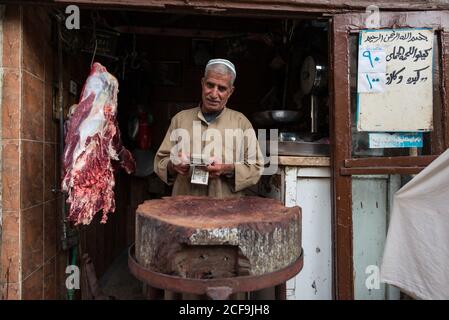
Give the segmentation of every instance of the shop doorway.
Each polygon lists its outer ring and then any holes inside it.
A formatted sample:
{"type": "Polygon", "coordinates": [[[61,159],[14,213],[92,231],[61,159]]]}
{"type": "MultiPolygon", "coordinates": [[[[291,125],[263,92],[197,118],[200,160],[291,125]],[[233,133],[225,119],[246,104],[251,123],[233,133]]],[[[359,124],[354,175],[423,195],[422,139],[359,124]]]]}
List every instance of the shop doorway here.
{"type": "MultiPolygon", "coordinates": [[[[117,228],[126,230],[126,243],[133,243],[134,223],[132,218],[137,206],[145,200],[170,195],[171,189],[164,185],[152,171],[154,155],[162,140],[173,116],[181,110],[197,106],[200,98],[200,80],[204,73],[205,63],[211,58],[218,57],[230,59],[237,67],[236,89],[227,106],[241,112],[251,121],[256,130],[278,129],[280,137],[290,137],[307,143],[322,141],[318,156],[329,158],[329,116],[328,57],[329,19],[315,16],[286,18],[273,16],[264,18],[197,15],[128,11],[86,10],[80,12],[90,22],[80,30],[79,49],[74,45],[66,44],[73,50],[81,50],[75,56],[83,55],[89,61],[100,61],[119,81],[118,119],[124,145],[132,151],[137,161],[137,173],[131,177],[120,173],[115,193],[122,200],[120,207],[128,218],[115,222],[124,225],[117,228]],[[287,111],[295,116],[286,122],[261,122],[257,116],[274,110],[287,111]],[[146,135],[138,134],[145,127],[146,135]]],[[[330,255],[332,246],[331,227],[331,214],[329,210],[328,220],[329,232],[326,245],[330,255]]],[[[326,297],[332,297],[331,270],[323,277],[329,284],[326,297]]],[[[296,156],[294,148],[285,151],[288,156],[296,156]]],[[[330,187],[325,187],[326,191],[330,199],[330,187]]],[[[99,261],[101,253],[96,249],[99,261]]],[[[313,150],[308,155],[313,156],[313,150]]]]}

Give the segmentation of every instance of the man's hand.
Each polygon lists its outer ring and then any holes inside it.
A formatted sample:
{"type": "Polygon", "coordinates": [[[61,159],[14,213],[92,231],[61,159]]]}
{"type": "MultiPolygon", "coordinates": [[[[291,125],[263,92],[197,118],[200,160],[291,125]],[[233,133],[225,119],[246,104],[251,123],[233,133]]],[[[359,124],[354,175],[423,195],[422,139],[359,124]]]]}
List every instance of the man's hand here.
{"type": "Polygon", "coordinates": [[[179,174],[185,176],[188,174],[190,167],[190,161],[188,155],[182,152],[180,152],[177,157],[176,157],[172,160],[171,158],[169,162],[168,163],[168,167],[167,167],[170,173],[175,174],[179,174]]]}
{"type": "Polygon", "coordinates": [[[223,174],[233,173],[234,171],[234,164],[224,164],[220,162],[217,158],[213,157],[209,159],[211,160],[210,161],[206,168],[206,169],[209,173],[209,177],[212,178],[216,178],[223,174]]]}

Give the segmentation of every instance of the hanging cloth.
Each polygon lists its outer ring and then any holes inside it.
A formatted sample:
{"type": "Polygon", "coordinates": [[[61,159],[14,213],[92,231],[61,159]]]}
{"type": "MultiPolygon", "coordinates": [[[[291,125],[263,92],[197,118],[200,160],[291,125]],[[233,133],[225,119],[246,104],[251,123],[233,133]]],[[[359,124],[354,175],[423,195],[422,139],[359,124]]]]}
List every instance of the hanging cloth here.
{"type": "Polygon", "coordinates": [[[394,197],[392,214],[387,236],[381,268],[381,281],[398,287],[413,297],[421,299],[449,299],[449,149],[442,154],[409,182],[396,192],[394,197]]]}

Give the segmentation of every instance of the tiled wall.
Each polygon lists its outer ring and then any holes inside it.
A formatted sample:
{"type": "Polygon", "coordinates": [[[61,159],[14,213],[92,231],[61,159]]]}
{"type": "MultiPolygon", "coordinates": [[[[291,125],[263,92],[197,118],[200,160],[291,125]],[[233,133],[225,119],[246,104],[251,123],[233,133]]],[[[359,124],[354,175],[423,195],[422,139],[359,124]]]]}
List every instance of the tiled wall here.
{"type": "MultiPolygon", "coordinates": [[[[66,299],[65,275],[68,259],[67,252],[61,249],[61,195],[51,191],[55,186],[59,188],[60,163],[58,139],[58,122],[53,119],[52,94],[52,85],[57,79],[57,54],[51,42],[51,22],[48,13],[51,7],[0,5],[4,12],[0,20],[1,27],[0,56],[0,113],[0,142],[1,149],[0,176],[1,211],[0,220],[0,299],[66,299]]],[[[120,170],[116,175],[115,195],[116,205],[115,213],[109,214],[107,225],[100,224],[101,214],[97,215],[89,226],[80,226],[79,231],[79,247],[77,263],[79,265],[81,254],[87,253],[94,264],[97,278],[101,277],[112,263],[134,242],[135,224],[135,211],[138,205],[149,198],[147,180],[140,178],[132,177],[120,170]]],[[[64,54],[63,76],[65,109],[77,101],[77,97],[68,93],[69,80],[74,80],[81,89],[89,73],[90,55],[77,54],[70,56],[64,54]]],[[[119,112],[126,112],[126,104],[119,105],[119,112]]],[[[100,57],[94,59],[107,66],[107,62],[100,57]]],[[[80,291],[76,291],[75,297],[80,298],[80,291]]]]}
{"type": "MultiPolygon", "coordinates": [[[[67,260],[67,252],[61,249],[61,195],[51,191],[60,180],[58,133],[58,122],[53,119],[52,102],[52,83],[57,80],[57,55],[51,44],[51,25],[47,7],[6,5],[2,23],[3,33],[1,69],[3,73],[3,84],[0,104],[2,136],[1,188],[3,212],[2,217],[2,237],[0,241],[0,299],[64,299],[66,294],[65,285],[67,260]]],[[[134,240],[134,220],[136,206],[146,198],[146,185],[137,178],[133,180],[122,171],[116,174],[116,212],[110,215],[106,225],[99,224],[101,214],[97,214],[91,225],[81,227],[79,232],[82,253],[88,253],[92,260],[99,278],[111,264],[134,240]]],[[[64,55],[63,77],[64,81],[64,102],[68,106],[75,102],[77,97],[69,95],[67,88],[70,80],[76,81],[80,90],[89,72],[90,56],[77,55],[71,56],[64,55]]]]}
{"type": "Polygon", "coordinates": [[[3,54],[1,65],[3,72],[3,82],[1,106],[2,118],[2,157],[3,231],[1,245],[1,264],[0,293],[2,299],[56,299],[62,297],[64,293],[61,283],[65,282],[66,252],[61,250],[58,239],[60,230],[58,212],[61,200],[52,190],[57,183],[58,162],[57,125],[53,118],[51,94],[52,90],[54,54],[50,45],[51,27],[48,15],[45,9],[29,6],[25,7],[6,5],[3,20],[3,54]]]}

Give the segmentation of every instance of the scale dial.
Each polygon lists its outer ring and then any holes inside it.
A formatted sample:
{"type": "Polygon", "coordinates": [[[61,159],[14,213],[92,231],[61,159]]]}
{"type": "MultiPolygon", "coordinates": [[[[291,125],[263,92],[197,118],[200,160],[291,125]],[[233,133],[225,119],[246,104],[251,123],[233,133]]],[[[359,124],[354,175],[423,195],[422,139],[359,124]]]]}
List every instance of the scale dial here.
{"type": "Polygon", "coordinates": [[[300,83],[301,89],[304,94],[309,94],[312,90],[314,87],[316,76],[316,65],[315,60],[312,56],[308,56],[304,59],[300,72],[300,83]]]}
{"type": "Polygon", "coordinates": [[[324,80],[325,74],[325,69],[324,65],[319,64],[316,59],[312,56],[307,56],[304,60],[300,72],[300,85],[302,92],[306,95],[312,93],[312,91],[318,89],[324,85],[325,79],[324,80]]]}

